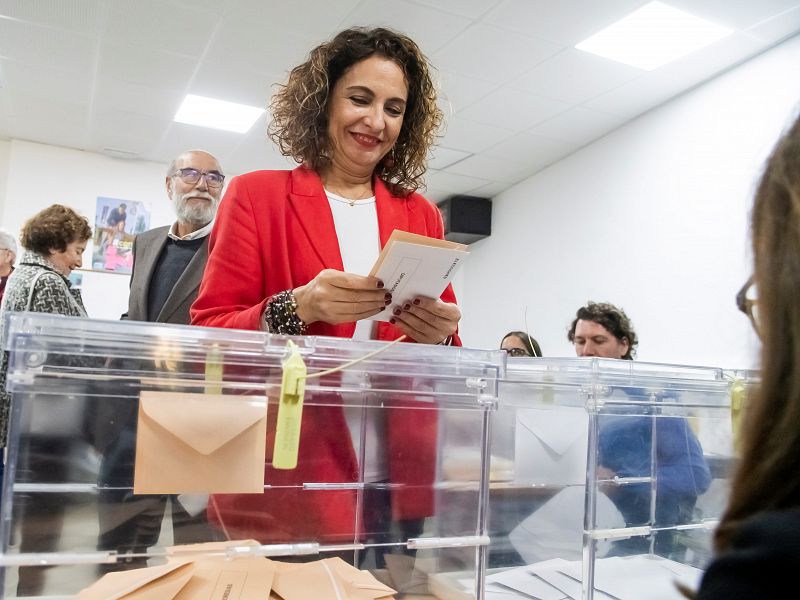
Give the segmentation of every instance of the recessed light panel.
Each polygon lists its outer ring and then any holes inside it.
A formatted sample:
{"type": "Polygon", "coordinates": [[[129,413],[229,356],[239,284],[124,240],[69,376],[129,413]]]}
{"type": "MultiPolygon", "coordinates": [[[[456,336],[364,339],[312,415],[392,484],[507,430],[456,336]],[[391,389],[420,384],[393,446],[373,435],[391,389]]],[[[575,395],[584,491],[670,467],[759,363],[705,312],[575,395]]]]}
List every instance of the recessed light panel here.
{"type": "Polygon", "coordinates": [[[176,122],[241,133],[247,132],[255,122],[266,111],[260,108],[211,98],[193,95],[187,95],[174,118],[176,122]]]}
{"type": "Polygon", "coordinates": [[[576,45],[577,49],[648,71],[652,70],[706,46],[731,34],[732,30],[709,22],[655,0],[649,3],[608,27],[576,45]]]}

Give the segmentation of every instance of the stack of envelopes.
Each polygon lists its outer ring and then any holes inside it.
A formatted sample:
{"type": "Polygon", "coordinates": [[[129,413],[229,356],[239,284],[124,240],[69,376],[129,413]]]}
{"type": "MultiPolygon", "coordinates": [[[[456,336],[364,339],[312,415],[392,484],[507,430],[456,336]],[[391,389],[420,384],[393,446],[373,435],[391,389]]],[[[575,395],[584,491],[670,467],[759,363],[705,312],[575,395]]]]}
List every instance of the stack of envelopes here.
{"type": "Polygon", "coordinates": [[[106,574],[94,584],[79,593],[75,600],[282,600],[313,600],[331,598],[346,600],[373,600],[390,598],[396,591],[381,583],[368,572],[359,570],[339,558],[331,558],[305,563],[289,563],[273,561],[264,557],[245,557],[229,558],[224,555],[225,550],[240,546],[258,546],[257,542],[249,541],[214,543],[172,547],[168,551],[169,556],[165,565],[106,574]]]}

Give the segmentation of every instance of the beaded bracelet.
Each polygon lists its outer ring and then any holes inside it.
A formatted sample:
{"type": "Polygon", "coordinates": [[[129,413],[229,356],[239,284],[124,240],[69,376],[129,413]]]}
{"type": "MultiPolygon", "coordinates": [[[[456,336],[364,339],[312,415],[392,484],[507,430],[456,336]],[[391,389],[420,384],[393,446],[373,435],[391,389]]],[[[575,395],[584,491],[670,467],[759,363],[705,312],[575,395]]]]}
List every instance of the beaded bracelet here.
{"type": "Polygon", "coordinates": [[[265,328],[269,333],[291,335],[303,335],[307,327],[297,314],[297,303],[292,290],[287,290],[271,296],[267,302],[263,317],[265,328]]]}

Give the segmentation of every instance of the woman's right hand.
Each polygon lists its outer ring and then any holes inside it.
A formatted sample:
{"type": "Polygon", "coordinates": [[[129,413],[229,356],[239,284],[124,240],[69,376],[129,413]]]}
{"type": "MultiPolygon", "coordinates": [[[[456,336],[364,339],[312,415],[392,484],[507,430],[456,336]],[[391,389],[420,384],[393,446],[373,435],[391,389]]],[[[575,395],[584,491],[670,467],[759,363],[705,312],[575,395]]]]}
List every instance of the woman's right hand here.
{"type": "Polygon", "coordinates": [[[391,301],[391,295],[384,290],[382,282],[376,278],[351,274],[326,268],[307,284],[294,289],[293,293],[297,304],[297,315],[306,324],[322,321],[331,324],[336,324],[356,321],[373,316],[386,308],[391,301]]]}

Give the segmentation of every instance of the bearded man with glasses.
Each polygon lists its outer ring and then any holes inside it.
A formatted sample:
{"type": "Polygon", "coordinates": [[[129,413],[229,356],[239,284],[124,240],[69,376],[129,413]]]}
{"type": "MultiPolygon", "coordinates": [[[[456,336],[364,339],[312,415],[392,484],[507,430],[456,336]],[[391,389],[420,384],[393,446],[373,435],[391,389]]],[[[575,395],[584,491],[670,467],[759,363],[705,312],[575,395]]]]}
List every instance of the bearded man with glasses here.
{"type": "MultiPolygon", "coordinates": [[[[225,177],[217,159],[205,151],[189,150],[176,157],[169,166],[165,180],[166,193],[177,217],[172,225],[159,227],[137,235],[133,245],[134,259],[130,285],[129,308],[123,319],[178,324],[190,324],[189,310],[197,295],[208,257],[208,240],[221,196],[225,177]]],[[[114,402],[113,390],[99,390],[96,395],[102,400],[96,408],[95,445],[103,456],[101,465],[98,550],[116,550],[119,554],[139,554],[157,542],[168,502],[171,506],[173,538],[177,545],[214,540],[216,533],[207,522],[204,497],[156,495],[132,495],[132,489],[137,405],[126,399],[121,403],[114,402]]],[[[142,558],[133,558],[109,569],[144,567],[142,558]]],[[[153,369],[152,365],[116,364],[110,366],[128,369],[153,369]]]]}

